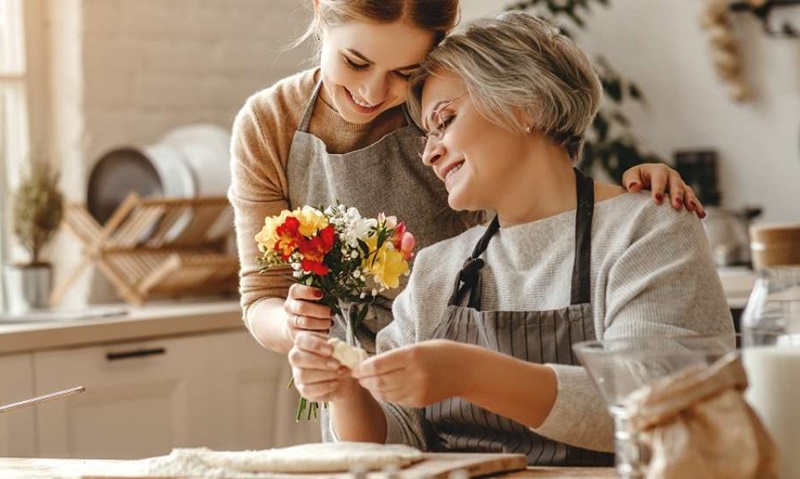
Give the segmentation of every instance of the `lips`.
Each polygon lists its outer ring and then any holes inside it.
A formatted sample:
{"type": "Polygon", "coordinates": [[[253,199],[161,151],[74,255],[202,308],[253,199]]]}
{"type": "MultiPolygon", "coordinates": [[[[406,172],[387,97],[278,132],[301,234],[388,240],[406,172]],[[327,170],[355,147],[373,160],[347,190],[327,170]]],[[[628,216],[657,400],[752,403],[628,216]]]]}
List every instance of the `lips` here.
{"type": "Polygon", "coordinates": [[[352,105],[354,110],[362,114],[372,114],[379,110],[383,103],[383,102],[370,106],[364,106],[363,103],[359,103],[348,89],[343,87],[347,97],[350,101],[351,106],[352,105]]]}
{"type": "Polygon", "coordinates": [[[450,177],[458,171],[464,164],[464,159],[459,161],[454,161],[439,169],[437,169],[437,175],[443,182],[447,183],[450,177]]]}

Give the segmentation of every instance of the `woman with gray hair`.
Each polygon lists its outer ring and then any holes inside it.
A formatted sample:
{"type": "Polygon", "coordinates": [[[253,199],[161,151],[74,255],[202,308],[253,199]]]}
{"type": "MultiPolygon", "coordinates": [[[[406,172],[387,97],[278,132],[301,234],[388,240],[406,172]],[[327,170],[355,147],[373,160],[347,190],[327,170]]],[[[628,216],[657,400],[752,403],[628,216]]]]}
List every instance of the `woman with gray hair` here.
{"type": "MultiPolygon", "coordinates": [[[[584,52],[545,21],[524,13],[506,13],[495,19],[474,22],[464,32],[450,36],[428,56],[411,85],[410,106],[417,122],[428,132],[422,159],[446,186],[450,207],[460,211],[494,210],[497,214],[489,226],[478,226],[419,252],[408,286],[393,304],[394,322],[377,335],[378,355],[363,362],[326,390],[335,434],[342,440],[406,443],[430,451],[518,452],[527,455],[530,465],[610,465],[613,461],[613,425],[601,398],[570,348],[577,341],[647,335],[733,332],[731,317],[700,221],[693,214],[656,206],[642,193],[627,193],[618,186],[597,183],[575,169],[587,129],[597,111],[601,95],[600,84],[584,52]]],[[[299,373],[326,353],[323,337],[300,335],[289,359],[299,373]]]]}

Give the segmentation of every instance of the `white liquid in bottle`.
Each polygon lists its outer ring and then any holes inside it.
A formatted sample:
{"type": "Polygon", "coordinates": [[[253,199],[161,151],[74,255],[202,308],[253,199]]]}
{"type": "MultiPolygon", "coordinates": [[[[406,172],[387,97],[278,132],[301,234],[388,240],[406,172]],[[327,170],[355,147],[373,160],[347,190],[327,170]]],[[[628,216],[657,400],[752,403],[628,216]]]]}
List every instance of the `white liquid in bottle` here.
{"type": "Polygon", "coordinates": [[[782,479],[800,479],[800,347],[784,346],[754,346],[743,349],[743,362],[747,372],[749,385],[745,397],[758,414],[779,448],[782,479]]]}

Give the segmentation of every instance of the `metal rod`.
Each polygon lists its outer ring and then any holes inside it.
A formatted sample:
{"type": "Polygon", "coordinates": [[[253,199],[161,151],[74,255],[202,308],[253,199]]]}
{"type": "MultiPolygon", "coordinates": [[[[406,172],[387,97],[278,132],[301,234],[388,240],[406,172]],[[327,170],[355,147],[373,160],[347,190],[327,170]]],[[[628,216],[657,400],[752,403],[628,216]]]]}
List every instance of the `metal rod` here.
{"type": "Polygon", "coordinates": [[[77,387],[40,396],[14,403],[2,406],[0,406],[0,413],[6,412],[31,405],[46,401],[86,391],[84,386],[77,387]]]}

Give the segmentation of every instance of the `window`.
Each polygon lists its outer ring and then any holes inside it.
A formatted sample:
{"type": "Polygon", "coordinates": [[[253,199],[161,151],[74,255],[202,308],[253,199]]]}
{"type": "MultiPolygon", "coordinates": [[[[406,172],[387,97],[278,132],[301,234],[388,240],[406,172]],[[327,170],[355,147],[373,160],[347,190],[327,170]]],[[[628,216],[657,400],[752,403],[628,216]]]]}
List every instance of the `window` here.
{"type": "Polygon", "coordinates": [[[11,173],[18,171],[29,150],[28,116],[26,94],[27,81],[25,56],[23,0],[0,0],[0,200],[3,209],[0,227],[0,263],[10,259],[10,248],[8,239],[9,225],[9,192],[15,187],[18,175],[11,173]]]}

